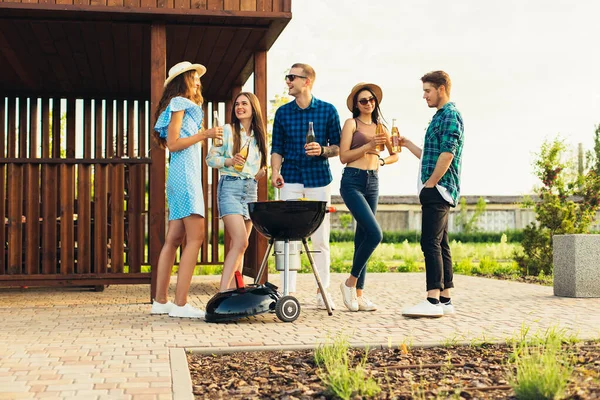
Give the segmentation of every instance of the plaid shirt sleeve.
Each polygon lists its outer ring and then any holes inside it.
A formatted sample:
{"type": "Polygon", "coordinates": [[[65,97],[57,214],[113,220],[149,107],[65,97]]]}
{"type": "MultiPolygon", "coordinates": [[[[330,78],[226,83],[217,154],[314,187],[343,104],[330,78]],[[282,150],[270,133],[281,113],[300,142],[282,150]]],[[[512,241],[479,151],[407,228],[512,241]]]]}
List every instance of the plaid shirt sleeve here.
{"type": "Polygon", "coordinates": [[[332,111],[330,112],[330,116],[327,125],[327,139],[329,145],[334,145],[339,146],[341,139],[341,126],[340,122],[339,115],[336,109],[332,105],[332,111]]]}
{"type": "Polygon", "coordinates": [[[453,110],[447,110],[443,115],[439,126],[439,130],[441,134],[440,147],[441,152],[446,152],[450,153],[455,157],[461,140],[463,130],[462,121],[459,117],[458,113],[453,110]]]}
{"type": "Polygon", "coordinates": [[[285,132],[282,123],[282,113],[280,107],[276,112],[273,125],[272,136],[272,140],[271,153],[276,153],[283,156],[284,150],[284,136],[285,132]]]}

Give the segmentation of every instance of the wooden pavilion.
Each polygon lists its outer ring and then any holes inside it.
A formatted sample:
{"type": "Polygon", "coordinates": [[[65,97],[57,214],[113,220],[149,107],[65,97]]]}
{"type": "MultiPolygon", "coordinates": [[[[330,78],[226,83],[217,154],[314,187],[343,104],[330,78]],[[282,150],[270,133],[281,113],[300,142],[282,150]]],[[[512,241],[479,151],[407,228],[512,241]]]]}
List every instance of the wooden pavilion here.
{"type": "MultiPolygon", "coordinates": [[[[165,153],[149,139],[156,106],[161,95],[167,68],[182,60],[203,63],[208,69],[203,79],[204,113],[209,116],[223,102],[227,121],[232,107],[232,98],[253,73],[255,93],[261,102],[263,113],[267,110],[266,53],[291,19],[291,0],[0,0],[0,213],[5,223],[0,232],[0,286],[62,285],[103,287],[108,284],[151,283],[154,296],[154,276],[145,266],[155,267],[165,236],[165,153]]],[[[206,168],[202,171],[206,206],[206,238],[199,257],[199,264],[222,264],[218,249],[219,220],[215,218],[217,173],[206,168]]],[[[254,232],[246,258],[246,274],[254,274],[266,248],[266,241],[254,232]]],[[[259,184],[259,199],[266,199],[267,186],[264,178],[259,184]]],[[[204,142],[203,155],[209,150],[204,142]]]]}

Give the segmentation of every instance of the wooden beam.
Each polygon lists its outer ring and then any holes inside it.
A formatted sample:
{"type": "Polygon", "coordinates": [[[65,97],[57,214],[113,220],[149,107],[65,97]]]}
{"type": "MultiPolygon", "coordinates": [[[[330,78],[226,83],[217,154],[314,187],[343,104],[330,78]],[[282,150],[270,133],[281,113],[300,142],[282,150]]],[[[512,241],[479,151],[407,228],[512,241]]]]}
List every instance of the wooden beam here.
{"type": "MultiPolygon", "coordinates": [[[[150,170],[149,219],[149,259],[152,273],[151,286],[151,301],[156,293],[156,284],[158,259],[165,239],[165,151],[154,143],[150,152],[152,163],[150,170]]],[[[151,51],[151,81],[150,126],[153,127],[156,122],[154,116],[163,91],[163,86],[166,75],[166,25],[159,23],[151,25],[151,39],[150,43],[151,51]]]]}
{"type": "MultiPolygon", "coordinates": [[[[205,17],[208,23],[210,18],[220,17],[233,18],[232,22],[236,19],[262,19],[266,20],[281,19],[291,20],[292,14],[288,11],[247,11],[227,10],[215,8],[209,9],[196,7],[192,3],[192,8],[188,9],[175,8],[172,6],[164,8],[158,7],[131,7],[119,6],[101,7],[90,5],[72,5],[12,3],[0,2],[0,10],[4,10],[2,18],[24,18],[37,20],[47,17],[49,11],[53,12],[53,17],[78,21],[85,20],[99,20],[112,21],[115,17],[126,18],[133,21],[146,21],[150,18],[155,23],[178,23],[190,18],[205,17]]],[[[161,0],[166,6],[174,0],[161,0]]],[[[217,3],[211,7],[220,7],[217,3]]]]}
{"type": "MultiPolygon", "coordinates": [[[[8,62],[12,68],[22,81],[27,88],[32,89],[38,87],[37,83],[32,77],[25,66],[21,63],[20,58],[15,52],[6,38],[0,28],[0,51],[8,61],[8,62]]],[[[6,3],[0,3],[1,5],[6,3]]],[[[39,4],[35,4],[36,6],[39,4]]]]}

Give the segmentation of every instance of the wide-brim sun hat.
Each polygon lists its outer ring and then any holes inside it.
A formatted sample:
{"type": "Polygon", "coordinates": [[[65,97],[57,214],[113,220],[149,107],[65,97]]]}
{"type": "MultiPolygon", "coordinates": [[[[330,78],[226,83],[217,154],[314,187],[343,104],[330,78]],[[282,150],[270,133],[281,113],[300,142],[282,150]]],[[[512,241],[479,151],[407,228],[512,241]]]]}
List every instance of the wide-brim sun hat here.
{"type": "Polygon", "coordinates": [[[354,86],[351,91],[347,99],[347,106],[350,111],[353,112],[353,100],[355,95],[362,90],[367,89],[371,90],[377,99],[378,103],[380,104],[382,100],[383,95],[382,90],[378,85],[371,83],[361,82],[354,86]]]}
{"type": "Polygon", "coordinates": [[[206,67],[201,64],[193,64],[187,61],[183,61],[176,64],[169,69],[168,76],[164,83],[165,88],[173,79],[179,75],[188,71],[196,70],[201,78],[206,72],[206,67]]]}

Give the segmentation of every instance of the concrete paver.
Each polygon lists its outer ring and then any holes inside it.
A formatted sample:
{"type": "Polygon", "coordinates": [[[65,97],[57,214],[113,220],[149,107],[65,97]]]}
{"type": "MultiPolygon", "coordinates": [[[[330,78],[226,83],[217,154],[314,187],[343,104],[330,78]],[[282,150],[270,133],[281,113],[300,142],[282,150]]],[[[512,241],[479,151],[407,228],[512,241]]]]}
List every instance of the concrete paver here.
{"type": "MultiPolygon", "coordinates": [[[[346,275],[332,274],[332,293],[338,308],[331,317],[313,305],[315,286],[311,275],[299,275],[297,296],[303,306],[299,319],[291,324],[282,323],[274,315],[268,314],[232,323],[219,324],[149,315],[149,287],[145,285],[110,286],[103,292],[91,292],[80,289],[0,289],[0,399],[25,398],[75,398],[172,399],[174,394],[173,371],[170,361],[174,349],[211,349],[215,351],[263,346],[288,348],[321,343],[341,332],[355,345],[398,345],[402,343],[421,345],[459,341],[501,340],[515,335],[525,323],[533,332],[555,326],[577,334],[581,338],[600,338],[600,308],[598,299],[554,298],[552,288],[529,284],[462,276],[455,276],[456,289],[453,296],[458,315],[439,319],[407,319],[401,316],[401,309],[423,299],[424,274],[370,274],[367,279],[367,294],[380,307],[379,311],[354,313],[344,310],[338,286],[346,275]]],[[[216,291],[219,276],[194,277],[190,293],[190,303],[202,308],[216,291]]],[[[278,285],[278,276],[271,280],[278,285]]]]}

